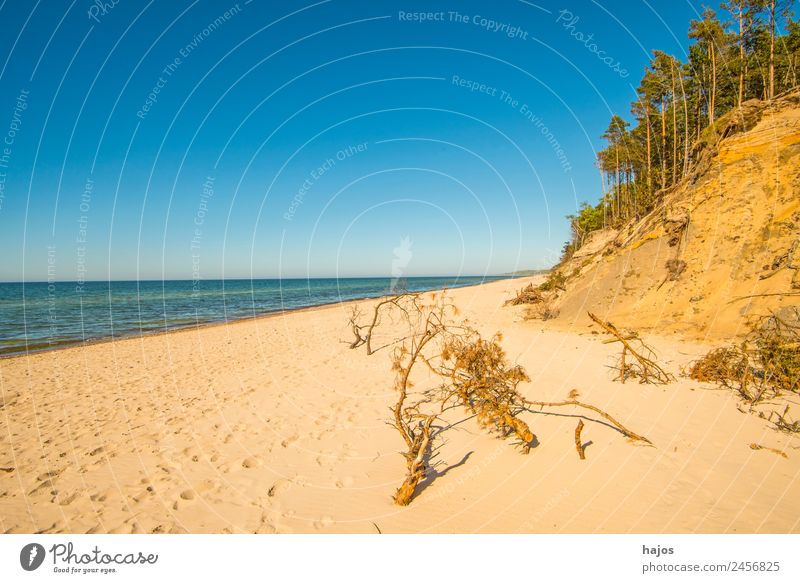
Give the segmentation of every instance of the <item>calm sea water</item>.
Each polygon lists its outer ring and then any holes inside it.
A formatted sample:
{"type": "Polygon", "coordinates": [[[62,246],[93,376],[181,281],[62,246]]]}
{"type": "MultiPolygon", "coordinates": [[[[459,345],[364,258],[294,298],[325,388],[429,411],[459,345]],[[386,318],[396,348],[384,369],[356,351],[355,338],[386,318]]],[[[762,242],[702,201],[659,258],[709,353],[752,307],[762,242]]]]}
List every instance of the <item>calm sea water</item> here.
{"type": "MultiPolygon", "coordinates": [[[[346,279],[317,279],[209,280],[194,284],[186,280],[86,282],[80,290],[71,282],[41,283],[0,283],[0,354],[10,354],[58,347],[88,340],[114,338],[206,323],[234,320],[269,313],[362,298],[377,297],[388,294],[393,280],[387,278],[350,278],[346,279]]],[[[499,279],[495,277],[423,277],[406,279],[404,287],[410,291],[423,291],[448,287],[459,287],[499,279]]]]}

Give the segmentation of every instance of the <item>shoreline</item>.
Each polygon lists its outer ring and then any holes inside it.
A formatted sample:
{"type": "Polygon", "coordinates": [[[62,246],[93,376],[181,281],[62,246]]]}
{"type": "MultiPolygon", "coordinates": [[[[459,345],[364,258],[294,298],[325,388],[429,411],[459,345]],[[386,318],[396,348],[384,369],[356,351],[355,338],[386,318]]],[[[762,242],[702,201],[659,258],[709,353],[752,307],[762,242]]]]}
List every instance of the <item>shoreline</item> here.
{"type": "MultiPolygon", "coordinates": [[[[738,411],[736,394],[676,374],[708,349],[686,341],[661,337],[652,339],[660,363],[677,377],[668,387],[619,382],[608,366],[619,358],[619,350],[590,328],[558,329],[525,318],[525,306],[503,306],[505,300],[536,277],[495,281],[448,290],[459,319],[487,339],[498,333],[507,361],[523,368],[531,378],[517,387],[525,399],[557,403],[573,392],[652,442],[653,448],[634,445],[593,414],[567,408],[556,412],[529,411],[523,414],[539,441],[529,455],[521,455],[509,440],[498,439],[460,407],[445,411],[434,470],[409,507],[397,507],[391,498],[407,470],[400,436],[388,421],[396,395],[391,350],[351,350],[347,310],[354,300],[229,322],[175,330],[0,360],[3,382],[0,406],[6,429],[0,437],[0,532],[18,533],[373,533],[479,532],[516,533],[799,532],[800,498],[786,494],[795,491],[800,469],[799,437],[776,433],[765,419],[738,411]],[[576,416],[585,421],[586,460],[575,454],[574,438],[576,416]],[[764,480],[742,480],[740,475],[757,475],[764,480]]],[[[402,321],[386,317],[377,331],[375,346],[389,345],[407,332],[402,321]]],[[[440,382],[419,369],[414,390],[420,395],[440,382]]],[[[366,319],[376,297],[364,300],[362,315],[366,319]]]]}
{"type": "MultiPolygon", "coordinates": [[[[157,329],[126,333],[116,337],[107,336],[82,340],[68,341],[52,346],[12,352],[0,353],[0,361],[7,360],[48,353],[136,339],[141,339],[176,333],[201,330],[207,328],[253,321],[296,313],[307,312],[328,308],[338,305],[346,305],[351,303],[377,299],[391,296],[391,294],[366,296],[293,308],[283,309],[263,312],[256,314],[223,320],[212,320],[182,325],[178,324],[157,329]]],[[[510,276],[487,276],[495,279],[478,283],[469,283],[452,287],[434,288],[411,293],[427,293],[481,286],[495,282],[513,279],[520,279],[539,276],[510,276]]],[[[485,277],[483,276],[467,276],[471,277],[485,277]]]]}

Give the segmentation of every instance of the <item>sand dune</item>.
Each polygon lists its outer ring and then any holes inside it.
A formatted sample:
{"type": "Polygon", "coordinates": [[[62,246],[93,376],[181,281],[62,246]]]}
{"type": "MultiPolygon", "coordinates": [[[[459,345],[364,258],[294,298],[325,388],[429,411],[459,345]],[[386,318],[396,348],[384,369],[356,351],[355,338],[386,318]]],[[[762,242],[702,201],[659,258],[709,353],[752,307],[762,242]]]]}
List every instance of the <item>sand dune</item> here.
{"type": "MultiPolygon", "coordinates": [[[[572,259],[558,268],[569,279],[565,292],[554,305],[563,323],[583,318],[587,308],[614,319],[635,320],[640,329],[678,333],[686,337],[723,343],[747,333],[754,319],[774,311],[782,312],[798,304],[796,296],[800,283],[797,269],[786,269],[783,257],[790,257],[799,244],[798,226],[800,209],[800,93],[795,91],[770,105],[755,101],[748,103],[750,131],[739,129],[705,150],[706,162],[698,164],[696,177],[682,181],[666,195],[662,205],[641,220],[617,230],[596,231],[572,259]],[[670,261],[681,263],[681,272],[669,274],[670,261]]],[[[736,124],[741,118],[735,109],[722,118],[726,124],[736,124]]]]}
{"type": "MultiPolygon", "coordinates": [[[[527,397],[562,400],[572,388],[654,442],[655,447],[635,445],[607,425],[585,421],[586,461],[577,459],[572,436],[579,412],[566,408],[557,415],[525,415],[541,443],[527,456],[479,429],[473,419],[464,420],[447,431],[438,451],[436,473],[408,508],[394,506],[391,498],[405,471],[401,438],[387,422],[394,393],[387,349],[368,357],[363,350],[348,350],[348,305],[338,305],[239,322],[0,360],[0,532],[225,532],[242,533],[339,532],[616,532],[800,532],[800,440],[774,432],[764,420],[737,411],[734,395],[682,378],[666,387],[614,382],[610,368],[617,350],[580,319],[571,329],[554,329],[546,322],[523,321],[523,308],[502,307],[503,301],[528,280],[498,282],[449,292],[463,314],[486,335],[501,330],[508,358],[524,366],[533,380],[519,387],[527,397]],[[751,442],[782,451],[787,458],[767,449],[750,449],[751,442]]],[[[675,374],[709,347],[653,335],[662,364],[675,374]]]]}

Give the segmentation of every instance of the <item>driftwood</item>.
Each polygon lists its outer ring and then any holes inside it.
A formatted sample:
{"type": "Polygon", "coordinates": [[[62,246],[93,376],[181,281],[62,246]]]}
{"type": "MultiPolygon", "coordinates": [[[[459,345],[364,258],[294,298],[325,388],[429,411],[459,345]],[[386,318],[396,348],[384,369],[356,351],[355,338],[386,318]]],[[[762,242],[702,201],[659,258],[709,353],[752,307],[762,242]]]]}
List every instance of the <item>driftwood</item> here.
{"type": "Polygon", "coordinates": [[[758,319],[742,344],[713,349],[703,357],[693,363],[690,369],[690,377],[701,382],[714,382],[738,392],[742,399],[752,405],[765,399],[779,397],[786,393],[800,394],[800,309],[795,308],[794,317],[796,323],[775,313],[758,319]]]}
{"type": "Polygon", "coordinates": [[[607,333],[614,337],[605,342],[618,342],[623,346],[618,365],[619,373],[618,380],[623,383],[629,377],[638,377],[641,383],[666,384],[675,380],[673,375],[667,372],[654,361],[655,355],[654,350],[640,339],[636,333],[631,332],[624,334],[617,329],[611,322],[604,322],[589,311],[588,316],[607,333]],[[633,348],[635,343],[639,344],[637,348],[633,348]],[[628,355],[632,357],[632,361],[627,359],[628,355]]]}

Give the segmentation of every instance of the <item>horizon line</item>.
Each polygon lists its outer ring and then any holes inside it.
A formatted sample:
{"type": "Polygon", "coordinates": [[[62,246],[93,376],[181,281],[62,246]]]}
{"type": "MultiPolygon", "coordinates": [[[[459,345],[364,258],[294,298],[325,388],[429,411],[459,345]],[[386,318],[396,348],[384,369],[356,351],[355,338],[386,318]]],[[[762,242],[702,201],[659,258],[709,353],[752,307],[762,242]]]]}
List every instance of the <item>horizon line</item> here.
{"type": "Polygon", "coordinates": [[[356,275],[340,276],[281,277],[240,277],[218,278],[205,278],[197,280],[192,278],[170,278],[158,279],[154,278],[134,279],[125,278],[113,279],[94,279],[81,282],[77,280],[65,280],[59,279],[51,281],[45,280],[0,280],[0,284],[43,284],[70,283],[75,284],[100,283],[161,282],[173,281],[190,282],[235,281],[278,280],[282,281],[291,280],[347,279],[411,279],[434,278],[488,278],[509,277],[517,275],[521,272],[540,271],[548,271],[548,269],[532,269],[530,270],[520,270],[516,272],[508,272],[496,274],[471,275],[467,274],[457,275],[448,274],[444,275],[419,275],[396,278],[392,276],[373,275],[363,276],[356,275]]]}

